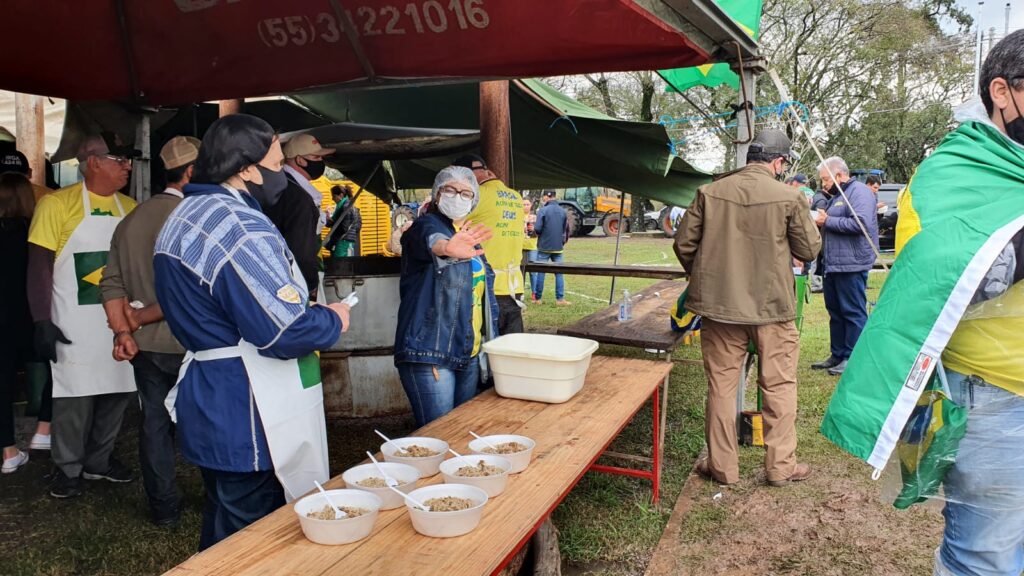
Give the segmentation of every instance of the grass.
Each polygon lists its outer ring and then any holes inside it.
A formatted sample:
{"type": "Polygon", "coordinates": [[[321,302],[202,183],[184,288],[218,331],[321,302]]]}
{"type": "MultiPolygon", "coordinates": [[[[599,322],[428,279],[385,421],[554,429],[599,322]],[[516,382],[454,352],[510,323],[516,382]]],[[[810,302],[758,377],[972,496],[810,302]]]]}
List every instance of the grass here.
{"type": "MultiPolygon", "coordinates": [[[[203,499],[201,481],[195,467],[179,461],[178,476],[188,504],[181,526],[167,531],[149,524],[141,481],[123,486],[89,484],[85,496],[65,503],[45,496],[50,461],[36,452],[26,469],[0,478],[0,554],[5,559],[0,573],[55,575],[88,574],[119,575],[159,574],[187,558],[197,547],[203,499]]],[[[693,461],[702,449],[705,382],[702,367],[677,362],[672,371],[661,506],[653,506],[649,481],[595,473],[587,474],[554,514],[567,573],[615,575],[642,574],[660,538],[693,461]]],[[[801,356],[798,431],[800,459],[828,469],[833,478],[869,492],[864,468],[832,447],[817,431],[835,380],[807,368],[810,363],[827,356],[827,320],[820,297],[814,299],[806,314],[801,356]]],[[[718,555],[730,555],[719,540],[744,533],[745,527],[735,512],[710,500],[717,487],[708,483],[681,528],[682,565],[699,570],[718,555]]],[[[530,306],[524,316],[529,331],[550,331],[607,306],[612,281],[608,278],[567,276],[566,285],[571,308],[553,305],[553,278],[547,278],[548,299],[542,306],[530,306]]],[[[373,427],[398,436],[415,428],[410,417],[330,421],[331,469],[336,474],[362,460],[362,449],[379,445],[373,427]]],[[[858,574],[859,555],[854,544],[831,543],[828,547],[809,541],[773,555],[768,542],[759,543],[772,561],[761,573],[812,574],[824,562],[850,567],[848,572],[819,572],[858,574]]],[[[620,263],[677,265],[669,240],[637,237],[622,240],[620,263]]],[[[616,451],[650,456],[651,411],[649,405],[640,411],[611,447],[616,451]]],[[[614,238],[593,237],[574,240],[567,246],[567,260],[577,262],[612,262],[614,238]]],[[[779,510],[799,510],[822,498],[821,487],[802,486],[770,493],[779,510]]],[[[117,446],[118,456],[137,471],[137,412],[129,415],[117,446]]],[[[741,451],[741,472],[745,479],[758,476],[764,451],[744,447],[741,451]]],[[[922,573],[923,553],[916,549],[903,550],[899,574],[922,573]]],[[[751,483],[735,490],[729,497],[737,503],[762,496],[764,489],[751,483]]],[[[601,355],[653,358],[640,350],[602,345],[601,355]]],[[[903,516],[911,527],[926,526],[934,532],[934,514],[917,513],[903,516]]],[[[622,278],[616,282],[616,301],[625,287],[634,292],[655,281],[622,278]]],[[[699,346],[681,346],[673,359],[699,359],[699,346]]],[[[869,299],[875,299],[881,276],[871,275],[869,299]]]]}

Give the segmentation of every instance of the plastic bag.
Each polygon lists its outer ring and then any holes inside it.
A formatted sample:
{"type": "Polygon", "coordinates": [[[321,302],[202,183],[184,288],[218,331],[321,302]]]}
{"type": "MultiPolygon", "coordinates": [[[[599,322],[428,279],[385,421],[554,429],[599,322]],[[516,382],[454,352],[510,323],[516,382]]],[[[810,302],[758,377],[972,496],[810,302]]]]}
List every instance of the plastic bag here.
{"type": "Polygon", "coordinates": [[[893,503],[894,508],[904,509],[916,503],[923,502],[937,494],[947,472],[956,460],[959,444],[967,430],[967,409],[957,405],[950,399],[946,385],[935,386],[935,381],[945,381],[943,372],[938,370],[932,386],[921,395],[902,433],[896,449],[899,460],[903,486],[893,503]]]}

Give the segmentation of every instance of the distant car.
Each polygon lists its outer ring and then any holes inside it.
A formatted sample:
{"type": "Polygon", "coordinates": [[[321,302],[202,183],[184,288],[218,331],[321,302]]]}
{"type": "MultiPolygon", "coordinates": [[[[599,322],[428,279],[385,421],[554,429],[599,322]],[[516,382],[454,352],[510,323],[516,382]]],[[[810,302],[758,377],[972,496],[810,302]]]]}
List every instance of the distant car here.
{"type": "Polygon", "coordinates": [[[898,219],[897,199],[900,192],[905,188],[906,184],[888,183],[883,183],[878,192],[878,201],[886,205],[878,209],[879,249],[885,251],[895,250],[895,231],[898,219]]]}

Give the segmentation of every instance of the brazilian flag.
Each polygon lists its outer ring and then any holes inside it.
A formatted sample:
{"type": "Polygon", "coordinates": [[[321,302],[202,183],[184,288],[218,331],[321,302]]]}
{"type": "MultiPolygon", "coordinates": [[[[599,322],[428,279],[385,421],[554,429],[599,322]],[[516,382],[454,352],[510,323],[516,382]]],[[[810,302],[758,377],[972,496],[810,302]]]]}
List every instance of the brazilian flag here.
{"type": "Polygon", "coordinates": [[[300,379],[303,389],[308,389],[320,384],[321,382],[320,361],[319,354],[315,352],[304,357],[298,359],[298,363],[300,379]]]}
{"type": "MultiPolygon", "coordinates": [[[[711,63],[695,67],[658,71],[668,85],[666,91],[682,92],[696,86],[716,87],[722,84],[726,84],[738,90],[739,86],[738,76],[731,70],[728,64],[722,63],[711,63]]],[[[724,11],[752,38],[758,39],[763,5],[763,0],[716,0],[716,4],[724,11]]]]}
{"type": "Polygon", "coordinates": [[[74,260],[77,283],[78,305],[91,305],[102,304],[99,284],[108,259],[108,251],[74,253],[74,260]]]}
{"type": "MultiPolygon", "coordinates": [[[[873,311],[832,398],[820,431],[838,446],[879,470],[884,467],[915,414],[935,402],[919,402],[941,357],[985,275],[1011,238],[1024,226],[1024,150],[987,122],[968,119],[942,141],[933,153],[921,163],[899,201],[902,238],[911,237],[903,243],[873,311]]],[[[919,422],[932,422],[921,415],[919,422]]]]}

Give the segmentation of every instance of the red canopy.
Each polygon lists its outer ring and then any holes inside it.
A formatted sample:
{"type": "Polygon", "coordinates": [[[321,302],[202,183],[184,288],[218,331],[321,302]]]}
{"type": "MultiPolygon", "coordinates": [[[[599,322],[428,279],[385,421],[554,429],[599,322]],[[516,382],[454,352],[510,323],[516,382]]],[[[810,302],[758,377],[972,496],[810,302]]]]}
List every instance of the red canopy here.
{"type": "Polygon", "coordinates": [[[163,105],[291,92],[347,82],[464,77],[525,77],[587,72],[678,68],[706,63],[710,56],[676,28],[644,8],[642,0],[155,0],[132,2],[126,0],[33,0],[2,3],[0,19],[7,24],[0,38],[0,89],[82,100],[101,99],[163,105]]]}

